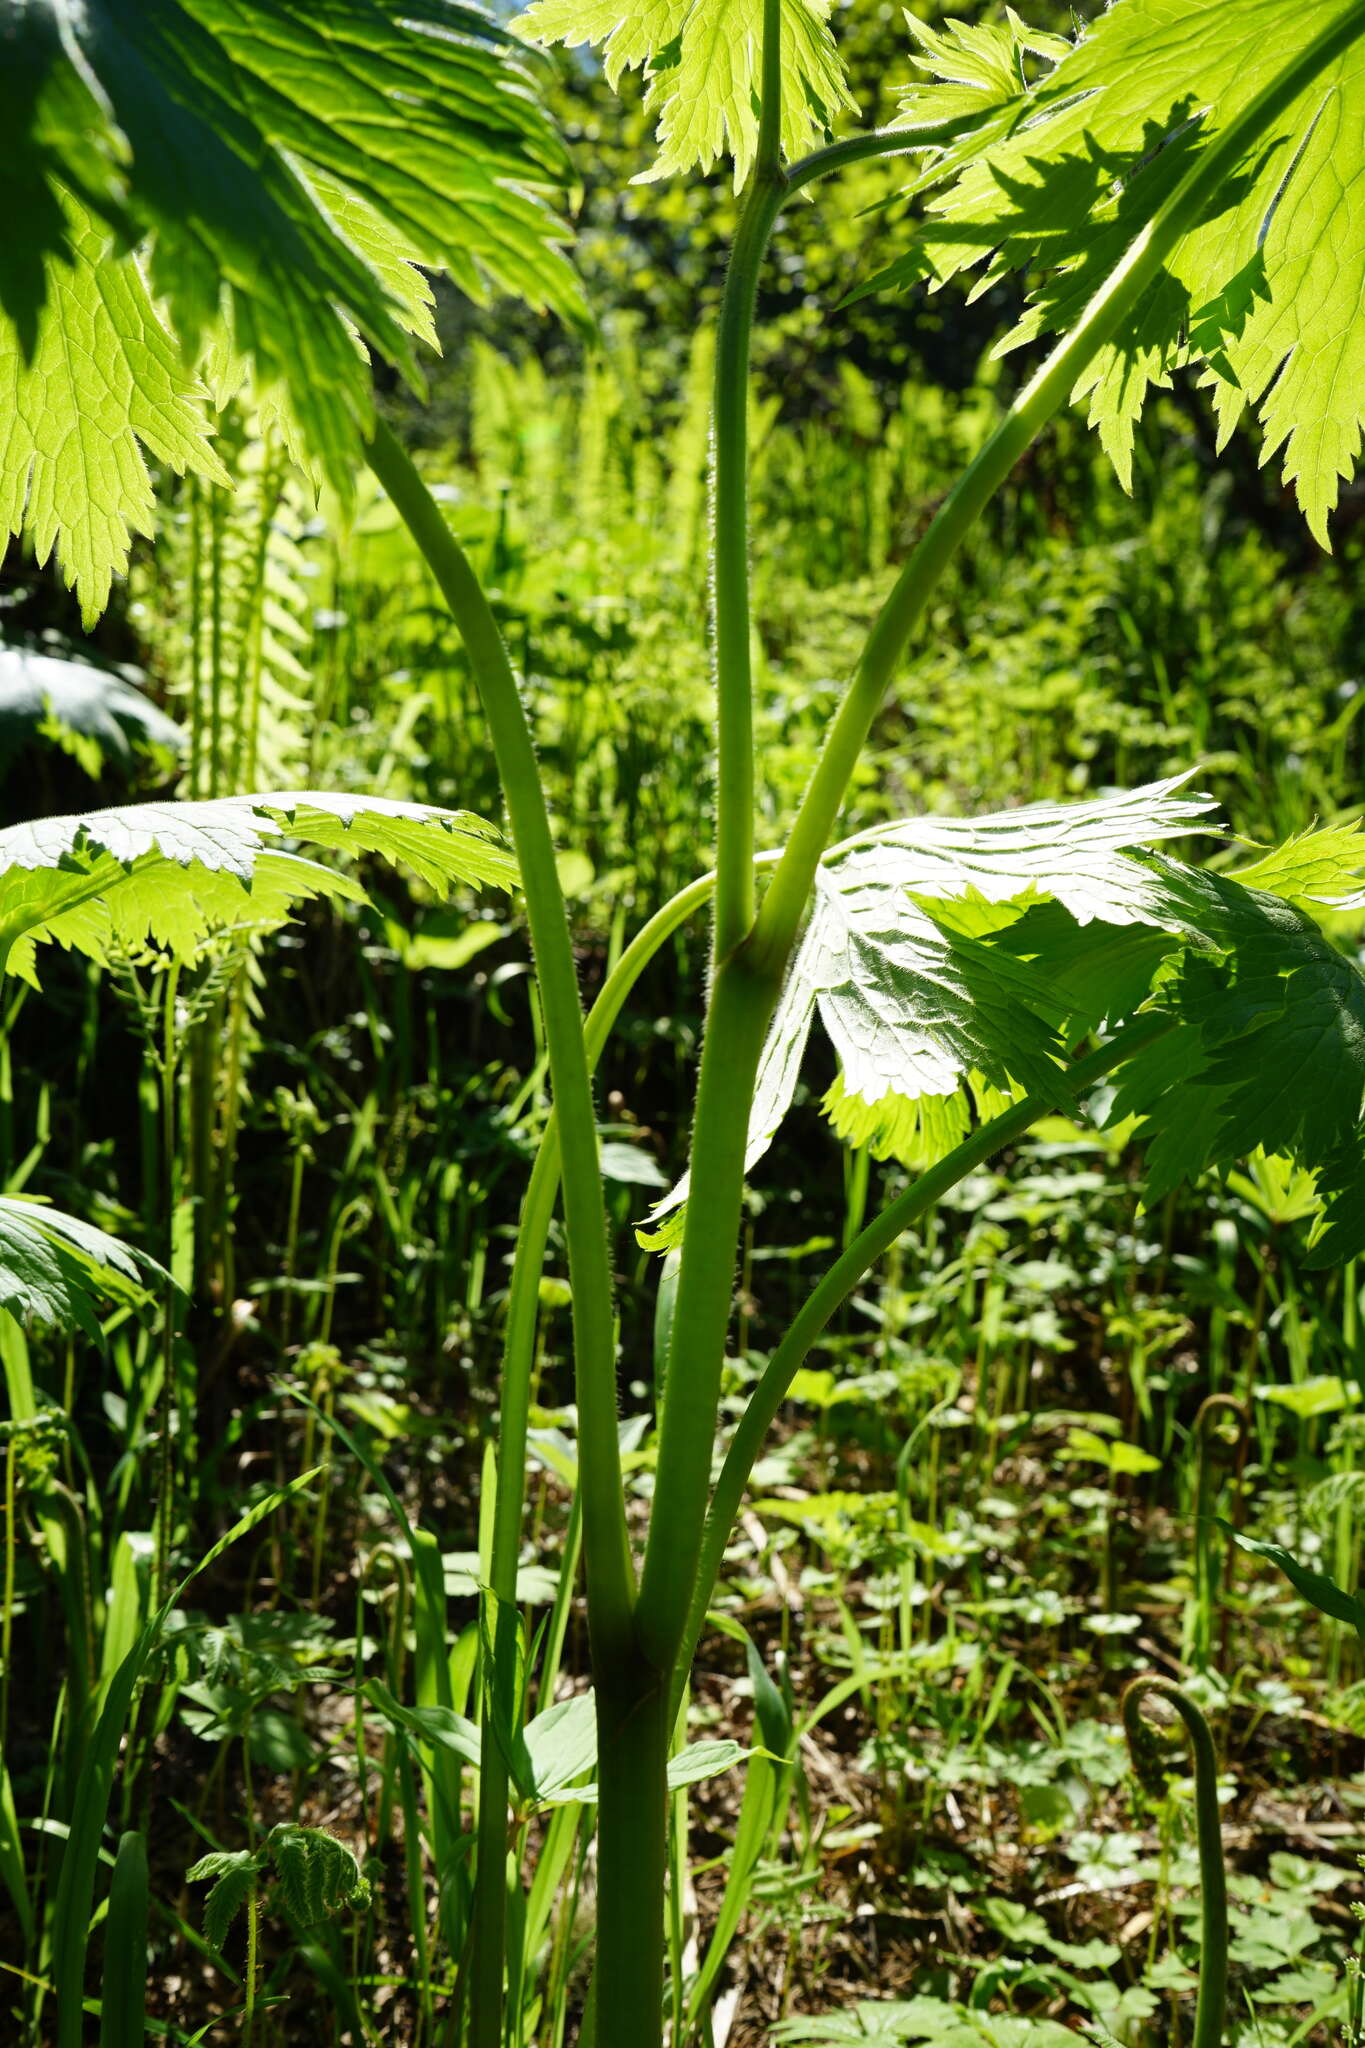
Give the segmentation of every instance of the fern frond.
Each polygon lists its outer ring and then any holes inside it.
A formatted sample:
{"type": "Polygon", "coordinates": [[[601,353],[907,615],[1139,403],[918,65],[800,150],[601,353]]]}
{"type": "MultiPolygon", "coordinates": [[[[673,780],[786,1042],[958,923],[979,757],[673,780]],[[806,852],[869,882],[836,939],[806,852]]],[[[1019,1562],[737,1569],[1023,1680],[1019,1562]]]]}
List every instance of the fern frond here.
{"type": "Polygon", "coordinates": [[[204,1929],[206,1938],[213,1948],[221,1950],[233,1922],[250,1897],[261,1870],[263,1860],[260,1852],[213,1852],[198,1860],[185,1874],[188,1882],[215,1881],[204,1905],[204,1929]]]}
{"type": "Polygon", "coordinates": [[[290,1916],[304,1928],[315,1926],[347,1909],[362,1909],[370,1900],[370,1885],[361,1872],[354,1855],[340,1840],[323,1830],[283,1822],[272,1829],[266,1843],[275,1870],[279,1896],[290,1916]]]}

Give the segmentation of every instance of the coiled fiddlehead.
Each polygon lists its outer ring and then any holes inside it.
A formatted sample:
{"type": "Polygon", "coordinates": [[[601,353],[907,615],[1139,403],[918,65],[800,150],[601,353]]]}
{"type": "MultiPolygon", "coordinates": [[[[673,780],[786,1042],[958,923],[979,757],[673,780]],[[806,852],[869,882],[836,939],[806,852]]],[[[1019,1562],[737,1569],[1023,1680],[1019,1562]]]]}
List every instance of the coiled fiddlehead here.
{"type": "Polygon", "coordinates": [[[1180,1718],[1188,1738],[1194,1771],[1196,1832],[1200,1877],[1201,1933],[1199,1983],[1192,2048],[1222,2048],[1226,2007],[1229,1939],[1226,1885],[1219,1810],[1217,1762],[1211,1731],[1203,1713],[1176,1683],[1153,1674],[1134,1678],[1123,1694],[1121,1705],[1123,1723],[1134,1770],[1140,1781],[1148,1784],[1159,1761],[1154,1730],[1141,1714],[1144,1702],[1153,1695],[1165,1701],[1180,1718]]]}

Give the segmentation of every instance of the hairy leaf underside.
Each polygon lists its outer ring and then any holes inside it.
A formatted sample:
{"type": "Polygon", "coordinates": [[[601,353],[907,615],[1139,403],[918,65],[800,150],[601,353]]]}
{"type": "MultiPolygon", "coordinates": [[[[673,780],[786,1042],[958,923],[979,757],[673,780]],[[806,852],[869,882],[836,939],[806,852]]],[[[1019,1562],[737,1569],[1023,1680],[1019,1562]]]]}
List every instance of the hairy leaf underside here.
{"type": "Polygon", "coordinates": [[[102,960],[115,951],[138,955],[150,944],[174,959],[193,960],[209,939],[226,931],[258,931],[282,924],[297,903],[316,897],[364,899],[355,879],[280,847],[280,841],[297,840],[351,855],[373,854],[406,866],[429,886],[444,891],[456,879],[472,885],[513,886],[516,868],[493,829],[472,816],[394,800],[304,792],[132,806],[42,820],[0,831],[0,960],[9,971],[36,985],[35,948],[52,941],[102,960]]]}
{"type": "Polygon", "coordinates": [[[410,336],[433,340],[429,288],[416,266],[445,271],[471,296],[496,288],[576,316],[580,300],[547,199],[564,175],[562,151],[503,30],[455,0],[83,0],[1,0],[0,115],[7,141],[0,174],[0,519],[10,532],[26,525],[41,558],[55,548],[89,618],[101,608],[134,534],[149,531],[153,499],[145,458],[226,483],[206,427],[206,399],[230,396],[248,372],[277,407],[297,452],[345,493],[372,413],[366,343],[417,379],[410,336]]]}
{"type": "MultiPolygon", "coordinates": [[[[1073,45],[1028,31],[1013,14],[1003,27],[916,28],[927,78],[905,94],[902,113],[913,121],[982,108],[982,128],[925,160],[911,190],[932,189],[927,216],[910,250],[867,289],[979,270],[978,295],[1011,270],[1028,273],[1028,304],[999,351],[1069,328],[1196,157],[1315,36],[1354,11],[1339,0],[1115,0],[1073,45]]],[[[1120,333],[1093,360],[1076,387],[1124,482],[1129,482],[1134,428],[1149,392],[1189,365],[1210,390],[1223,442],[1248,406],[1260,415],[1263,460],[1278,453],[1314,534],[1327,545],[1328,518],[1359,454],[1365,404],[1365,11],[1360,36],[1262,136],[1157,277],[1120,333]]]]}
{"type": "MultiPolygon", "coordinates": [[[[1148,1201],[1210,1167],[1225,1168],[1259,1149],[1290,1156],[1315,1173],[1325,1212],[1315,1256],[1325,1264],[1365,1247],[1365,981],[1356,962],[1328,941],[1311,912],[1359,906],[1365,839],[1355,826],[1308,834],[1232,877],[1188,866],[1157,849],[1162,841],[1210,829],[1207,799],[1182,794],[1179,778],[1088,804],[1034,806],[971,821],[925,818],[860,835],[829,855],[817,875],[814,906],[764,1048],[749,1129],[748,1168],[759,1162],[793,1102],[817,1017],[840,1065],[824,1105],[839,1136],[922,1170],[1024,1091],[1059,1106],[1069,1102],[1066,1063],[1080,1040],[1152,1010],[1168,1019],[1168,1030],[1121,1069],[1107,1121],[1136,1117],[1149,1162],[1148,1201]]],[[[654,1212],[665,1219],[687,1198],[685,1179],[654,1212]]]]}

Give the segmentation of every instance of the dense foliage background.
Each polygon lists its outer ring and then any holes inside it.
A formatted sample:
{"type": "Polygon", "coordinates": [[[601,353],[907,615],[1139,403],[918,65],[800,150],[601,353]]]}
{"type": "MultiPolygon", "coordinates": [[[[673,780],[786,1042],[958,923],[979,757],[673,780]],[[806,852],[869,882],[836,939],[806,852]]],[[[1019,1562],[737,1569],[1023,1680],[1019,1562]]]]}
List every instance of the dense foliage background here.
{"type": "MultiPolygon", "coordinates": [[[[1209,1511],[1355,1582],[1363,1508],[1361,1274],[1304,1274],[1305,1184],[1271,1159],[1146,1211],[1134,1155],[1057,1117],[907,1237],[797,1382],[731,1554],[724,1594],[805,1721],[786,1821],[766,1843],[715,2042],[871,2037],[793,2021],[881,1996],[953,2001],[1000,2048],[1096,2026],[1125,2042],[1180,2040],[1189,2005],[1193,1859],[1183,1758],[1141,1793],[1128,1780],[1115,1701],[1136,1667],[1192,1674],[1220,1728],[1235,1879],[1235,2039],[1271,2045],[1342,2038],[1354,1853],[1365,1835],[1365,1676],[1359,1642],[1230,1545],[1209,1511]]],[[[310,1938],[268,1922],[262,2039],[319,2040],[351,2024],[337,1971],[366,1985],[386,2043],[427,2037],[403,1892],[403,1797],[393,1733],[353,1687],[404,1654],[406,1573],[372,1463],[440,1539],[457,1628],[471,1624],[483,1457],[496,1439],[498,1330],[523,1172],[546,1114],[545,1063],[524,927],[502,895],[442,907],[376,868],[369,907],[312,910],[263,952],[241,947],[167,997],[156,975],[52,961],[42,1002],[13,995],[0,1086],[0,1179],[119,1231],[198,1283],[155,1398],[156,1318],[115,1315],[107,1348],[5,1332],[41,1392],[44,1423],[8,1435],[2,1707],[19,1809],[44,1812],[63,1751],[53,1732],[96,1642],[122,1534],[147,1531],[164,1432],[174,1429],[184,1487],[176,1550],[197,1556],[252,1491],[325,1459],[327,1484],[198,1584],[171,1708],[140,1729],[124,1796],[152,1813],[159,2017],[180,2041],[235,1998],[183,1874],[206,1846],[235,1848],[291,1817],[337,1830],[368,1864],[373,1903],[310,1938]],[[296,1391],[344,1421],[368,1463],[320,1432],[296,1391]]],[[[525,682],[563,854],[584,989],[591,994],[637,924],[704,864],[694,808],[712,761],[704,564],[710,323],[736,207],[724,181],[644,186],[645,123],[585,62],[559,61],[551,90],[577,172],[578,253],[599,325],[595,341],[441,291],[431,405],[386,396],[486,579],[525,682]]],[[[1097,792],[1198,764],[1236,833],[1266,842],[1360,806],[1365,738],[1359,494],[1347,496],[1332,556],[1320,553],[1247,436],[1218,465],[1205,397],[1179,385],[1140,430],[1133,499],[1070,417],[1021,468],[936,598],[931,631],[879,721],[852,822],[1097,792]]],[[[239,408],[227,425],[237,491],[166,481],[163,529],[94,633],[15,547],[0,572],[0,648],[77,656],[166,712],[93,737],[55,696],[43,717],[0,706],[0,823],[166,788],[352,787],[497,813],[498,791],[458,637],[393,514],[363,479],[353,520],[311,497],[268,422],[239,408]]],[[[761,297],[754,476],[763,840],[779,843],[866,623],[897,564],[1028,364],[987,355],[1015,311],[1014,289],[839,302],[884,260],[867,216],[896,221],[890,173],[870,163],[790,217],[761,297]]],[[[630,1407],[642,1407],[652,1359],[652,1261],[630,1228],[682,1167],[706,959],[701,920],[657,960],[601,1071],[630,1407]]],[[[817,1260],[907,1177],[904,1163],[839,1150],[814,1115],[815,1075],[749,1204],[735,1391],[755,1375],[817,1260]]],[[[547,1279],[528,1601],[548,1602],[571,1547],[567,1281],[547,1279]]],[[[734,1775],[697,1789],[682,1939],[706,1941],[738,1823],[734,1775]]],[[[896,8],[849,7],[837,23],[864,111],[888,110],[907,52],[896,8]]],[[[718,1631],[704,1644],[694,1726],[749,1740],[754,1707],[743,1647],[718,1631]]],[[[551,1933],[538,2040],[559,2040],[582,2002],[573,1916],[551,1933]]],[[[570,1609],[564,1669],[582,1673],[587,1648],[570,1609]]],[[[0,1963],[25,1954],[15,1918],[0,1926],[0,1963]]],[[[7,1974],[0,2003],[18,2019],[31,1992],[7,1974]]],[[[42,1829],[22,1845],[42,1884],[42,1829]]]]}

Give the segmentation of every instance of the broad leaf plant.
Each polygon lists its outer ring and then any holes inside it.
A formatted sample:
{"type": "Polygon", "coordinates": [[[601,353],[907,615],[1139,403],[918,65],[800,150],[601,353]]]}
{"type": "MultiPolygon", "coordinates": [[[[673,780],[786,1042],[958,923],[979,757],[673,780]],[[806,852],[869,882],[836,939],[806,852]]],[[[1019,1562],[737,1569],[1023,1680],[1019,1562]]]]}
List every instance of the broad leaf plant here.
{"type": "MultiPolygon", "coordinates": [[[[1224,439],[1249,412],[1321,543],[1360,448],[1365,388],[1365,0],[1115,0],[1071,38],[1033,31],[1010,8],[981,25],[911,26],[901,111],[888,129],[861,130],[823,0],[535,0],[518,25],[522,39],[598,48],[611,81],[641,69],[658,134],[657,179],[732,167],[743,205],[718,321],[713,421],[712,619],[717,735],[714,866],[642,927],[585,1019],[519,678],[457,533],[373,404],[372,356],[421,390],[417,345],[434,340],[427,272],[586,320],[556,208],[571,168],[536,96],[536,60],[515,35],[457,0],[6,0],[1,4],[0,513],[71,581],[92,620],[154,514],[153,469],[232,482],[214,445],[214,412],[245,388],[310,473],[346,497],[363,462],[391,497],[461,630],[496,757],[544,1007],[554,1112],[525,1194],[506,1320],[490,1583],[486,1588],[477,1842],[468,2040],[501,2044],[521,1642],[516,1602],[539,1282],[554,1205],[562,1199],[572,1283],[581,1506],[597,1727],[597,1952],[584,2035],[599,2048],[658,2048],[664,2037],[669,1769],[691,1662],[749,1472],[795,1372],[870,1265],[953,1183],[1059,1105],[1133,1120],[1148,1152],[1147,1199],[1262,1146],[1317,1175],[1316,1258],[1334,1262],[1365,1250],[1365,982],[1321,928],[1326,909],[1360,902],[1365,839],[1339,825],[1235,865],[1192,866],[1170,847],[1218,825],[1184,784],[976,820],[914,819],[831,846],[858,757],[945,568],[981,511],[1062,407],[1081,402],[1126,481],[1135,424],[1151,391],[1189,374],[1208,390],[1224,439]],[[1024,310],[1002,349],[1030,348],[1037,363],[903,565],[874,619],[784,844],[757,847],[753,733],[746,444],[749,352],[759,274],[785,208],[856,160],[893,157],[916,220],[868,289],[909,292],[1025,274],[1024,310]],[[617,1397],[619,1353],[591,1071],[641,969],[671,931],[709,905],[714,946],[688,1175],[654,1220],[673,1253],[656,1376],[656,1465],[647,1535],[627,1529],[617,1397]],[[743,1190],[788,1106],[817,1021],[840,1061],[827,1109],[840,1136],[904,1158],[919,1175],[822,1277],[774,1353],[713,1475],[743,1190]]],[[[349,885],[292,850],[294,840],[395,853],[431,877],[509,883],[514,869],[477,823],[305,793],[90,815],[0,834],[0,946],[8,972],[33,977],[38,946],[158,945],[190,956],[214,928],[282,918],[293,899],[349,885]]],[[[9,1304],[80,1318],[95,1279],[137,1279],[109,1243],[11,1204],[0,1223],[9,1304]]],[[[98,1828],[86,1819],[65,1863],[61,2048],[80,2041],[85,1924],[69,1903],[93,1896],[98,1828]]],[[[102,1813],[113,1770],[106,1738],[87,1795],[102,1813]]]]}

